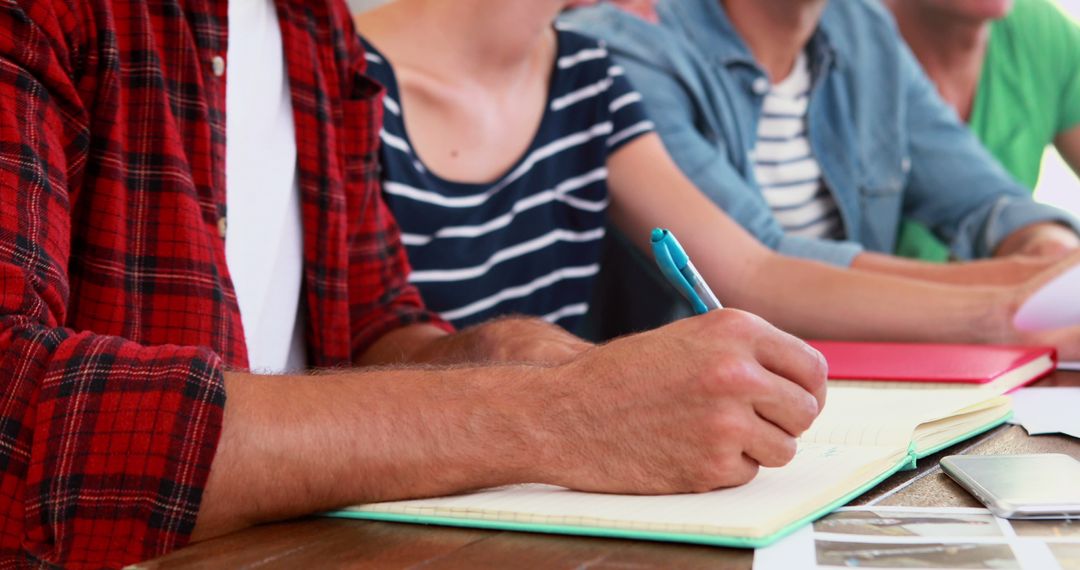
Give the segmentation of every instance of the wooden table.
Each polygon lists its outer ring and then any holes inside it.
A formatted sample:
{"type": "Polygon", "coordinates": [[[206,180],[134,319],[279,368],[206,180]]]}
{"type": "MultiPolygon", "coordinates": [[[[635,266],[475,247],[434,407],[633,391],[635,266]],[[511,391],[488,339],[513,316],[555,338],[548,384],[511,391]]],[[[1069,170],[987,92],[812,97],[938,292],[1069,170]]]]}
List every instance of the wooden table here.
{"type": "MultiPolygon", "coordinates": [[[[753,551],[689,545],[423,526],[338,519],[312,518],[256,527],[185,548],[160,558],[137,565],[139,569],[203,568],[449,568],[582,569],[599,570],[667,568],[750,569],[753,551]]],[[[943,455],[1063,452],[1080,459],[1080,441],[1064,436],[1028,436],[1020,426],[1005,425],[920,461],[918,470],[898,473],[852,503],[859,505],[930,506],[981,506],[942,472],[937,462],[943,455]]],[[[1037,386],[1080,386],[1080,372],[1059,372],[1039,382],[1037,386]]]]}

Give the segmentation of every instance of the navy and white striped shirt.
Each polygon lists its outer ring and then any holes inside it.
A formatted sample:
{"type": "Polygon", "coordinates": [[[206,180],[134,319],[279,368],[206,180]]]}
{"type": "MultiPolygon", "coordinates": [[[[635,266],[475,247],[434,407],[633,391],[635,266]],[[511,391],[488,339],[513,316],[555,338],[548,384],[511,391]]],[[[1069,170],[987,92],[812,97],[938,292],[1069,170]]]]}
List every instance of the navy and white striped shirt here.
{"type": "Polygon", "coordinates": [[[807,133],[807,116],[812,79],[805,52],[799,57],[789,77],[774,85],[764,98],[754,157],[755,177],[765,198],[778,222],[787,234],[810,238],[843,239],[843,229],[837,204],[822,181],[822,171],[812,152],[807,133]]]}
{"type": "Polygon", "coordinates": [[[427,169],[412,148],[403,119],[398,86],[391,65],[368,43],[369,74],[387,87],[381,156],[384,197],[398,220],[413,269],[410,279],[420,290],[429,307],[460,328],[508,313],[539,316],[573,331],[587,309],[591,290],[598,269],[608,198],[606,182],[608,157],[623,145],[654,128],[644,112],[640,99],[602,45],[576,33],[558,30],[558,56],[551,76],[550,99],[533,142],[510,170],[493,183],[477,184],[448,181],[427,169]]]}

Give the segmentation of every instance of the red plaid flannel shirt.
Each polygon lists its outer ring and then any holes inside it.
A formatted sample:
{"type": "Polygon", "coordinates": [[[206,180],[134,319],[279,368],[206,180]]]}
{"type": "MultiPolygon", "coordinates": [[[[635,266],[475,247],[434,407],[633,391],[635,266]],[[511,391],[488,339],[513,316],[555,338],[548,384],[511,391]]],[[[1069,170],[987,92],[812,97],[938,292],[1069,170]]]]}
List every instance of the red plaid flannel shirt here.
{"type": "MultiPolygon", "coordinates": [[[[0,562],[10,565],[114,566],[156,556],[184,544],[192,530],[220,431],[224,398],[222,367],[245,368],[247,355],[236,301],[225,263],[225,62],[227,35],[227,0],[0,0],[0,382],[0,562]]],[[[277,0],[295,117],[304,232],[304,288],[311,366],[347,366],[383,333],[414,322],[436,322],[405,278],[408,269],[396,226],[379,197],[375,155],[380,118],[379,88],[363,76],[364,60],[346,8],[340,0],[277,0]]]]}

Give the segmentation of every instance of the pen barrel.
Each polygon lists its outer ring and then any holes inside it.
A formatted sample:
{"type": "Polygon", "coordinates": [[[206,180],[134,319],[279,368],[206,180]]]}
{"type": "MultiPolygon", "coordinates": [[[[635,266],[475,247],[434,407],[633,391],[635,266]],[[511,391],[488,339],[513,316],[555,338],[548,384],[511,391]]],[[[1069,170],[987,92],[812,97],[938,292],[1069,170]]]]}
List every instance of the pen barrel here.
{"type": "Polygon", "coordinates": [[[700,305],[704,305],[704,311],[694,302],[695,309],[698,314],[723,308],[718,299],[705,282],[696,268],[688,259],[686,267],[681,271],[696,295],[700,305]]]}

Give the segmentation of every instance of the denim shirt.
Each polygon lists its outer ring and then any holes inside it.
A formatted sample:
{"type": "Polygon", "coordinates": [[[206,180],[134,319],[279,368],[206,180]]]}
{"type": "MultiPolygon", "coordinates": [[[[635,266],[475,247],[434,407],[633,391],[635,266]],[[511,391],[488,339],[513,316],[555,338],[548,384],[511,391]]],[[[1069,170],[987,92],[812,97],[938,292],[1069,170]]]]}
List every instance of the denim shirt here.
{"type": "Polygon", "coordinates": [[[767,246],[782,253],[847,266],[862,249],[893,253],[902,216],[922,222],[947,243],[957,259],[989,257],[1004,238],[1026,225],[1042,221],[1059,221],[1077,227],[1076,220],[1060,210],[1033,202],[1028,192],[1010,177],[944,103],[897,32],[894,23],[877,0],[832,0],[806,49],[813,79],[807,120],[810,145],[822,171],[824,183],[838,205],[847,241],[815,239],[784,235],[753,176],[753,151],[764,97],[772,84],[732,25],[719,0],[660,0],[657,7],[661,20],[659,27],[608,5],[576,10],[563,17],[564,24],[603,40],[645,99],[646,107],[673,158],[697,187],[767,246]]]}

